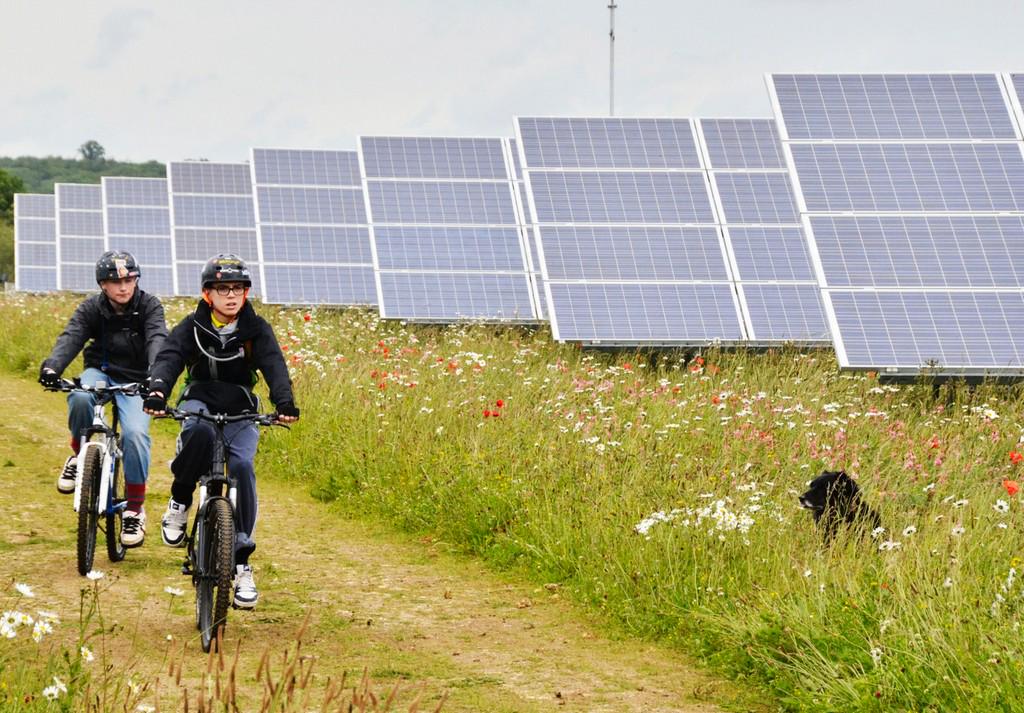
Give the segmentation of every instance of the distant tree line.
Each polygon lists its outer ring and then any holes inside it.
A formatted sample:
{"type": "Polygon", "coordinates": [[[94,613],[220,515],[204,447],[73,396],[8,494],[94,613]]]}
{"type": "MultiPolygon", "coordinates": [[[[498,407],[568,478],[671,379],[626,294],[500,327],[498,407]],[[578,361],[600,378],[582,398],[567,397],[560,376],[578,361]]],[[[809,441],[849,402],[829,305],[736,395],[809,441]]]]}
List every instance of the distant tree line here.
{"type": "Polygon", "coordinates": [[[0,282],[14,281],[13,210],[13,197],[15,193],[53,193],[55,183],[80,183],[97,184],[104,175],[114,176],[165,177],[165,165],[156,161],[140,163],[123,162],[107,158],[105,148],[96,140],[88,140],[79,147],[80,158],[72,159],[53,156],[42,158],[25,156],[16,158],[0,157],[0,282]]]}
{"type": "Polygon", "coordinates": [[[72,159],[54,156],[42,158],[34,157],[0,157],[0,169],[21,179],[25,186],[24,192],[37,193],[52,193],[55,182],[98,184],[103,175],[116,176],[165,177],[165,165],[156,161],[140,163],[124,162],[106,157],[106,149],[98,142],[90,139],[79,147],[80,158],[72,159]]]}

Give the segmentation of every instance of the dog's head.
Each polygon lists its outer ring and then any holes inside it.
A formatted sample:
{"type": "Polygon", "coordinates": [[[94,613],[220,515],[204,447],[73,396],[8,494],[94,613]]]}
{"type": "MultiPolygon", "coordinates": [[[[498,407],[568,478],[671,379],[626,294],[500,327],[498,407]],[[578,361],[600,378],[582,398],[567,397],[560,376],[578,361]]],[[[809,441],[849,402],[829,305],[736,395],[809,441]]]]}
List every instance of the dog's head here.
{"type": "Polygon", "coordinates": [[[807,491],[799,497],[801,507],[820,513],[830,506],[834,506],[839,501],[852,501],[859,491],[857,484],[843,471],[825,471],[809,482],[807,491]]]}

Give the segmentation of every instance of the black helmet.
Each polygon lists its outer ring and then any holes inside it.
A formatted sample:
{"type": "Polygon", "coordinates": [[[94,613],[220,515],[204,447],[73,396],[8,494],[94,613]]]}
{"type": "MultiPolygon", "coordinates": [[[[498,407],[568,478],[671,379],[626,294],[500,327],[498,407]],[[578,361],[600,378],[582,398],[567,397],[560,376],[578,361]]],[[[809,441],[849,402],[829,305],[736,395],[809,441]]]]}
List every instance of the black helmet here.
{"type": "Polygon", "coordinates": [[[219,254],[209,259],[204,266],[201,275],[201,282],[204,289],[215,283],[226,282],[238,282],[243,284],[247,287],[251,287],[252,283],[249,268],[243,260],[232,254],[219,254]]]}
{"type": "Polygon", "coordinates": [[[140,268],[135,258],[131,253],[124,251],[111,250],[103,253],[96,263],[95,268],[95,274],[97,283],[107,280],[117,280],[129,277],[139,277],[141,273],[140,268]]]}

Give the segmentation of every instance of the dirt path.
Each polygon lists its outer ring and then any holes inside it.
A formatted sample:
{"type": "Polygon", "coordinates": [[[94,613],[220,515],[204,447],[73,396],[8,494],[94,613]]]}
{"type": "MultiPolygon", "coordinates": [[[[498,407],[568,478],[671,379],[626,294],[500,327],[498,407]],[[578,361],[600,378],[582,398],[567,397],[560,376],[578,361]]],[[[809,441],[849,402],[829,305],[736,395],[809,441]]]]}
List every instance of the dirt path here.
{"type": "MultiPolygon", "coordinates": [[[[612,640],[582,612],[543,588],[537,589],[489,571],[472,559],[450,554],[439,545],[398,536],[372,524],[344,519],[287,483],[264,477],[260,482],[262,508],[257,534],[261,547],[253,561],[262,598],[255,612],[230,611],[226,649],[232,653],[241,639],[240,700],[252,702],[260,689],[254,678],[263,651],[283,651],[310,609],[313,618],[302,649],[314,657],[317,680],[368,670],[378,692],[389,690],[397,681],[425,682],[424,707],[447,692],[446,711],[677,711],[754,710],[758,705],[734,686],[695,671],[691,663],[672,650],[628,640],[612,640]]],[[[73,517],[70,500],[58,495],[53,483],[66,441],[64,400],[26,381],[1,376],[0,412],[6,414],[0,435],[0,580],[32,583],[38,606],[58,610],[64,619],[57,635],[74,641],[80,588],[87,582],[75,571],[73,517]]],[[[148,540],[143,548],[130,551],[126,562],[112,566],[101,548],[95,567],[105,572],[102,600],[106,622],[117,626],[102,642],[115,659],[151,682],[161,676],[161,710],[181,709],[180,696],[167,679],[167,658],[186,646],[183,680],[194,685],[206,667],[193,626],[193,594],[187,578],[178,574],[183,551],[161,546],[157,524],[169,491],[167,463],[173,446],[172,423],[154,428],[155,446],[150,488],[148,540]],[[184,596],[166,594],[165,587],[183,588],[184,596]]],[[[290,437],[302,436],[301,425],[290,437]]]]}

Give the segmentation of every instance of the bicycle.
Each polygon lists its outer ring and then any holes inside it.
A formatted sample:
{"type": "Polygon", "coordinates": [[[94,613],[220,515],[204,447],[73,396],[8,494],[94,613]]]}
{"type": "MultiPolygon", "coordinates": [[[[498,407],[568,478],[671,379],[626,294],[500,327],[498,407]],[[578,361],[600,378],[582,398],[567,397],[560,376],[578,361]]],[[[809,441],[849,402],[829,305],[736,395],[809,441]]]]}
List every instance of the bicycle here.
{"type": "Polygon", "coordinates": [[[217,432],[210,468],[199,480],[198,506],[190,534],[186,539],[186,558],[182,567],[182,574],[191,576],[196,593],[196,625],[200,632],[203,651],[208,652],[218,635],[226,626],[227,609],[232,598],[232,586],[235,569],[235,550],[237,509],[237,485],[234,477],[227,472],[227,443],[223,428],[228,424],[247,420],[261,426],[278,426],[288,429],[287,425],[278,422],[276,414],[247,413],[236,415],[216,414],[167,408],[165,417],[180,421],[190,418],[198,418],[214,425],[217,432]]]}
{"type": "Polygon", "coordinates": [[[121,435],[118,430],[119,414],[115,398],[117,394],[137,396],[142,386],[135,382],[109,386],[105,381],[98,381],[93,385],[83,385],[78,378],[71,381],[62,379],[56,388],[46,388],[47,391],[88,393],[94,396],[93,423],[79,435],[80,448],[76,463],[76,475],[73,505],[78,516],[77,529],[77,565],[79,574],[84,576],[92,570],[99,522],[103,518],[108,557],[113,563],[125,559],[127,548],[121,543],[122,517],[127,504],[124,478],[121,466],[123,455],[121,435]],[[112,403],[112,422],[108,426],[104,414],[104,405],[112,403]]]}

